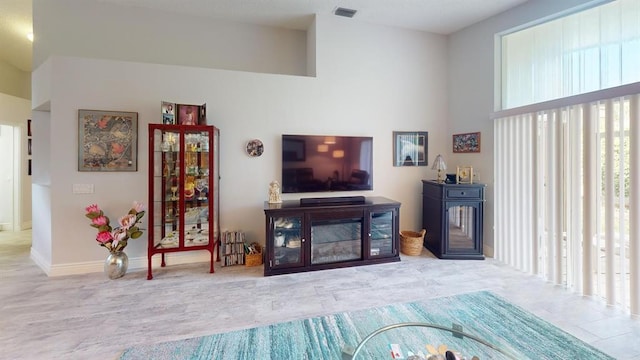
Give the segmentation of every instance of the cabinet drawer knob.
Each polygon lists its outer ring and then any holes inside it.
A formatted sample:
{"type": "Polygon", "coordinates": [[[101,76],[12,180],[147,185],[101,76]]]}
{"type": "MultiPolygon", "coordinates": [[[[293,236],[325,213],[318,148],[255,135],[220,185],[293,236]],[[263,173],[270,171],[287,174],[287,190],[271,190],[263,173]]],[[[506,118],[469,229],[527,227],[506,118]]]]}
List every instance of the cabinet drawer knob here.
{"type": "Polygon", "coordinates": [[[461,192],[461,195],[465,195],[465,192],[461,192]]]}

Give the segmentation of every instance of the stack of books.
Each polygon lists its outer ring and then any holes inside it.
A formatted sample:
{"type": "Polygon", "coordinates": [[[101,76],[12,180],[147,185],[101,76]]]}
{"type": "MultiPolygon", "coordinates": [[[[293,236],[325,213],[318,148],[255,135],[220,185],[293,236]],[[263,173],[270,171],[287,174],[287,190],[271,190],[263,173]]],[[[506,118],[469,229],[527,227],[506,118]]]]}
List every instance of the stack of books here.
{"type": "Polygon", "coordinates": [[[243,265],[245,262],[245,250],[244,246],[245,238],[245,234],[241,231],[224,231],[222,235],[221,244],[221,248],[222,266],[243,265]]]}

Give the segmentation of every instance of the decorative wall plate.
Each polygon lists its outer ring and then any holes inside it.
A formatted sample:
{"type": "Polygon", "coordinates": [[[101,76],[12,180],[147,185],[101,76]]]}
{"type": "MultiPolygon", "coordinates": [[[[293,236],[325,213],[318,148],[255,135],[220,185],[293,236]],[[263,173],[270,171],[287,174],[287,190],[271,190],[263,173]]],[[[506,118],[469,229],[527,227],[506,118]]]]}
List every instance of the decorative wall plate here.
{"type": "Polygon", "coordinates": [[[257,139],[253,139],[248,142],[246,146],[246,151],[249,156],[256,157],[261,156],[264,150],[264,146],[262,142],[261,141],[257,139]]]}

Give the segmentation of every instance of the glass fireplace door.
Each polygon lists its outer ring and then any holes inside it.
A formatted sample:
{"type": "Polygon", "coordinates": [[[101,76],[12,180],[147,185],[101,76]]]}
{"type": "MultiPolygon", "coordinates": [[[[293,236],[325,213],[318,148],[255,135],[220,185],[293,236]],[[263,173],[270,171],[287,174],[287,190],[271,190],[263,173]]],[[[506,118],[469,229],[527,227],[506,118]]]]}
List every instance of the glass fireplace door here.
{"type": "Polygon", "coordinates": [[[320,219],[312,220],[311,225],[311,264],[319,264],[348,261],[349,260],[360,260],[362,257],[362,240],[363,218],[361,213],[350,218],[330,219],[320,219]]]}

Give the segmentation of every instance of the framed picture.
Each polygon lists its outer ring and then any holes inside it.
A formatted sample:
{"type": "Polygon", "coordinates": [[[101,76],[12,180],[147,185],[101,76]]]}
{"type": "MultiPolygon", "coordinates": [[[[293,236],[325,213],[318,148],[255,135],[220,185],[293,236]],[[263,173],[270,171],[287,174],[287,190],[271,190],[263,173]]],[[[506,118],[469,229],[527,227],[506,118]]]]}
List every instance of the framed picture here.
{"type": "Polygon", "coordinates": [[[453,153],[480,153],[480,132],[473,132],[475,133],[453,134],[453,153]]]}
{"type": "Polygon", "coordinates": [[[394,131],[393,134],[394,166],[427,166],[428,136],[428,132],[404,132],[394,131]]]}
{"type": "Polygon", "coordinates": [[[101,172],[120,171],[137,171],[137,142],[138,112],[126,112],[91,110],[82,110],[78,110],[79,132],[78,171],[97,171],[101,172]]]}
{"type": "Polygon", "coordinates": [[[162,114],[163,124],[173,125],[176,124],[175,117],[175,109],[176,107],[174,103],[173,103],[162,101],[161,104],[162,114]]]}
{"type": "Polygon", "coordinates": [[[470,166],[458,166],[457,168],[456,175],[457,179],[456,183],[461,184],[472,184],[473,182],[473,168],[470,166]]]}

